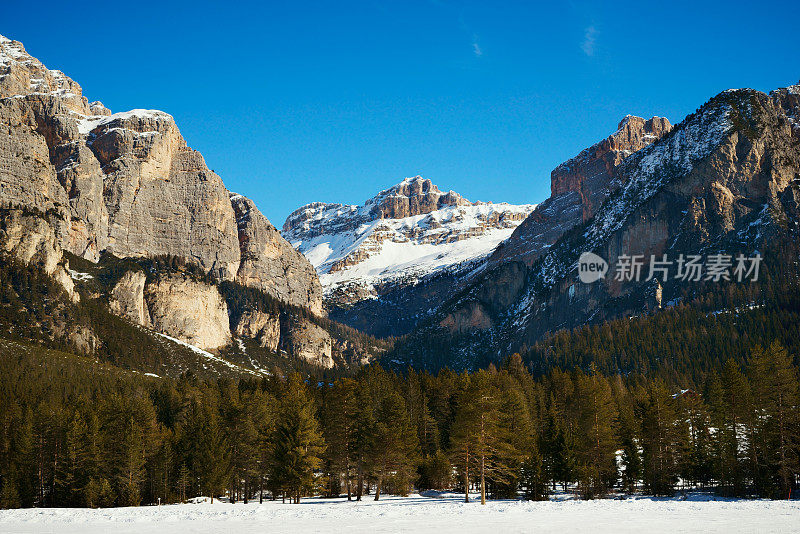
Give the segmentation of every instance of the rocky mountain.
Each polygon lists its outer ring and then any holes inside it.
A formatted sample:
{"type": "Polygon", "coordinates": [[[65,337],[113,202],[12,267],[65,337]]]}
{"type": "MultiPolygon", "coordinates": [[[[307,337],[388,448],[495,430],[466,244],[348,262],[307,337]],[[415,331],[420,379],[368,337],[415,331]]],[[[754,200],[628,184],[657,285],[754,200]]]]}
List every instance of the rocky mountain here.
{"type": "Polygon", "coordinates": [[[425,364],[425,358],[436,358],[437,365],[472,366],[489,354],[489,359],[521,349],[541,338],[546,332],[650,312],[706,292],[723,291],[734,279],[735,257],[769,256],[767,277],[786,269],[796,269],[796,258],[786,258],[780,243],[796,239],[800,193],[800,86],[792,86],[766,94],[748,89],[727,91],[719,94],[671,130],[664,119],[622,121],[623,138],[636,140],[631,144],[619,144],[614,135],[553,171],[553,197],[541,205],[492,257],[486,270],[404,343],[397,352],[409,360],[425,364]],[[676,277],[690,255],[706,261],[719,254],[716,260],[729,262],[728,279],[712,280],[706,272],[698,280],[676,277]],[[578,260],[583,252],[592,252],[609,263],[609,273],[592,284],[578,280],[578,260]],[[632,257],[641,257],[640,278],[618,276],[632,257]],[[672,267],[671,277],[659,271],[648,277],[651,267],[672,267]],[[635,123],[638,136],[625,133],[635,123]]]}
{"type": "Polygon", "coordinates": [[[413,317],[423,316],[433,304],[415,289],[424,281],[447,278],[450,289],[456,281],[479,266],[498,244],[505,240],[536,206],[530,205],[512,205],[504,203],[471,202],[453,191],[442,192],[430,180],[415,176],[383,191],[360,206],[335,204],[313,203],[292,212],[283,226],[283,236],[307,257],[317,270],[333,317],[372,333],[401,333],[389,325],[403,323],[413,327],[413,317]]]}
{"type": "Polygon", "coordinates": [[[577,156],[561,164],[551,172],[551,196],[545,201],[516,229],[512,235],[493,255],[490,263],[494,266],[511,260],[520,261],[529,266],[567,231],[577,225],[590,219],[611,192],[611,182],[624,159],[660,138],[671,130],[672,126],[665,117],[653,117],[649,120],[629,115],[621,120],[616,131],[606,138],[584,150],[577,156]]]}
{"type": "MultiPolygon", "coordinates": [[[[287,242],[251,200],[227,190],[220,177],[208,168],[201,154],[188,146],[171,116],[161,111],[137,109],[114,114],[99,102],[89,102],[79,85],[60,71],[50,69],[27,52],[21,43],[0,36],[0,207],[1,245],[6,254],[25,264],[36,264],[58,280],[74,301],[80,299],[70,274],[69,256],[97,264],[106,256],[142,260],[165,257],[198,267],[201,282],[173,273],[145,273],[132,270],[108,291],[111,309],[135,323],[204,349],[218,349],[232,343],[232,332],[264,335],[252,325],[229,324],[228,310],[217,286],[226,282],[261,291],[287,308],[309,310],[312,316],[323,317],[322,287],[313,266],[287,242]]],[[[283,329],[285,341],[277,350],[294,351],[329,368],[333,363],[330,347],[337,340],[318,341],[323,336],[305,319],[283,329]]]]}

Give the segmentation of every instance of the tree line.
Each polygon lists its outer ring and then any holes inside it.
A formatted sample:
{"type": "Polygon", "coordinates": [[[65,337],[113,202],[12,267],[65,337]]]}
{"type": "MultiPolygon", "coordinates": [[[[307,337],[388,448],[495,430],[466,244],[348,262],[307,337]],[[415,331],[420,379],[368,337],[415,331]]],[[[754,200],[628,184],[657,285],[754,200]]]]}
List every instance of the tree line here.
{"type": "Polygon", "coordinates": [[[375,365],[365,368],[356,375],[323,382],[295,375],[236,380],[206,380],[187,374],[176,380],[150,377],[80,357],[4,341],[0,353],[0,506],[115,506],[181,502],[200,495],[237,501],[277,499],[299,502],[302,497],[344,495],[352,499],[430,490],[477,492],[481,501],[494,498],[546,499],[553,492],[572,492],[585,499],[621,494],[667,495],[697,488],[727,496],[789,498],[798,488],[800,436],[800,391],[797,366],[780,343],[754,349],[743,366],[731,358],[707,374],[700,387],[691,390],[655,374],[604,374],[594,367],[534,375],[517,354],[500,365],[471,373],[450,371],[393,373],[375,365]]]}

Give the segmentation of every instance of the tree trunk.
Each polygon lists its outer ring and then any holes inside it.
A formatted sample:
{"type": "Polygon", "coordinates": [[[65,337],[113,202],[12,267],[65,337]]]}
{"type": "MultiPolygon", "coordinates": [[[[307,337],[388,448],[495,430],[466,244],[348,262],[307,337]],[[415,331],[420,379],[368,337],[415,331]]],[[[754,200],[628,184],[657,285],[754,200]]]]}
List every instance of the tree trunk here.
{"type": "Polygon", "coordinates": [[[363,471],[361,463],[359,461],[358,470],[357,495],[356,501],[361,501],[363,490],[364,481],[363,476],[363,471]]]}
{"type": "Polygon", "coordinates": [[[481,471],[480,475],[481,495],[481,504],[484,505],[486,504],[486,497],[485,474],[485,454],[481,454],[481,471]]]}
{"type": "Polygon", "coordinates": [[[374,501],[379,501],[380,494],[382,481],[382,475],[378,477],[377,482],[374,501]]]}
{"type": "Polygon", "coordinates": [[[351,479],[349,469],[349,465],[346,470],[346,481],[347,497],[348,501],[352,501],[351,492],[351,479]]]}
{"type": "Polygon", "coordinates": [[[465,471],[464,478],[465,494],[465,503],[469,503],[469,455],[468,451],[466,456],[465,471]]]}
{"type": "Polygon", "coordinates": [[[259,504],[263,504],[263,475],[259,475],[259,504]]]}

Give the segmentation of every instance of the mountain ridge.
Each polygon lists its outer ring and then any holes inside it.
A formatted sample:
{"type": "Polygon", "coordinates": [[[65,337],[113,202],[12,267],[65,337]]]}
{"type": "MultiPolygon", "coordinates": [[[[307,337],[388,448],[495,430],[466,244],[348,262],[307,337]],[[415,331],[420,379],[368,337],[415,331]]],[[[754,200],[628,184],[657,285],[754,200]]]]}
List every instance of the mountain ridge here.
{"type": "MultiPolygon", "coordinates": [[[[650,257],[667,253],[677,258],[680,254],[745,253],[752,256],[780,237],[797,233],[800,178],[800,130],[796,127],[800,106],[795,85],[766,94],[751,90],[731,90],[720,93],[659,139],[622,160],[608,181],[610,193],[590,219],[572,227],[528,262],[513,259],[494,262],[476,281],[449,302],[398,349],[417,363],[424,364],[423,352],[439,352],[437,359],[458,366],[468,366],[482,354],[499,355],[523,349],[546,333],[640,313],[653,313],[668,302],[682,301],[701,289],[671,280],[662,284],[657,279],[625,284],[614,278],[613,268],[622,256],[642,255],[646,273],[650,257]],[[583,252],[593,252],[608,261],[612,273],[592,285],[576,281],[578,256],[583,252]]],[[[781,249],[769,249],[780,258],[781,249]]],[[[790,268],[777,261],[775,268],[790,268]]]]}
{"type": "Polygon", "coordinates": [[[288,217],[283,227],[283,236],[307,256],[320,275],[328,301],[340,305],[349,305],[364,299],[376,297],[389,286],[412,285],[422,278],[444,269],[457,269],[458,264],[471,264],[488,255],[533,209],[535,205],[513,205],[505,203],[471,202],[453,191],[443,192],[428,179],[418,176],[408,178],[372,197],[359,206],[315,202],[299,208],[288,217]],[[341,294],[352,291],[350,297],[341,294]]]}
{"type": "MultiPolygon", "coordinates": [[[[86,307],[99,298],[113,311],[133,324],[205,350],[222,351],[249,335],[258,340],[256,352],[294,355],[327,369],[342,361],[343,350],[350,351],[349,361],[367,361],[373,356],[346,348],[347,340],[330,335],[337,328],[326,322],[319,276],[304,256],[291,247],[251,200],[228,191],[220,177],[208,168],[201,153],[189,147],[170,114],[161,111],[141,109],[113,113],[98,101],[89,102],[78,83],[27,53],[22,43],[0,36],[0,248],[7,260],[37,267],[59,282],[75,306],[86,307]],[[231,317],[229,306],[256,305],[260,297],[239,295],[245,287],[254,288],[281,303],[231,317]],[[127,276],[111,276],[115,285],[92,284],[92,278],[120,265],[114,258],[126,260],[127,276]],[[70,263],[90,262],[79,272],[70,268],[70,263]],[[222,284],[233,284],[240,289],[223,291],[222,284]],[[326,329],[312,323],[322,321],[326,329]]],[[[91,353],[110,340],[98,339],[85,324],[80,346],[91,353]]],[[[56,321],[56,330],[63,332],[63,326],[56,321]]]]}

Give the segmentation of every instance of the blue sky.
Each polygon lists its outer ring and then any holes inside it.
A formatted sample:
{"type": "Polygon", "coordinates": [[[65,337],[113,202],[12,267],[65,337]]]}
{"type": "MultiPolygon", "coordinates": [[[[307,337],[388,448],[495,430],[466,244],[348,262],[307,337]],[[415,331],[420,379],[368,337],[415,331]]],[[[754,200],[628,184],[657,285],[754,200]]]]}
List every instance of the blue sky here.
{"type": "Polygon", "coordinates": [[[252,197],[278,228],[293,209],[312,201],[358,203],[407,176],[422,175],[473,200],[539,202],[548,196],[550,170],[615,129],[624,114],[667,116],[675,124],[719,91],[732,87],[751,87],[766,91],[799,81],[800,65],[797,42],[800,2],[637,2],[633,3],[389,1],[377,2],[112,2],[76,4],[62,1],[31,4],[13,0],[4,6],[0,33],[23,42],[30,53],[77,80],[90,100],[100,99],[114,111],[151,107],[172,113],[189,145],[199,150],[230,189],[252,197]]]}

